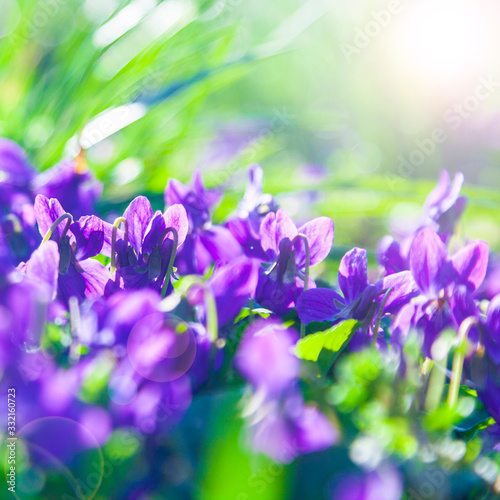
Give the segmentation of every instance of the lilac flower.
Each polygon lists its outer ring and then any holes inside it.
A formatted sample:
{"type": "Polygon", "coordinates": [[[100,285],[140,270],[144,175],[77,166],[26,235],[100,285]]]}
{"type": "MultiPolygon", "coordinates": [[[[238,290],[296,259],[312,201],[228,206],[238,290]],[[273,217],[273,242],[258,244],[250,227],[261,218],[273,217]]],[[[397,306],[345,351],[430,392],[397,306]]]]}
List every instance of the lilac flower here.
{"type": "Polygon", "coordinates": [[[120,291],[106,298],[100,298],[94,302],[85,304],[82,314],[82,328],[77,332],[81,343],[88,346],[107,346],[126,345],[131,331],[140,320],[147,316],[158,312],[161,298],[154,290],[145,288],[140,290],[126,290],[120,291]]]}
{"type": "Polygon", "coordinates": [[[211,213],[214,208],[220,201],[223,195],[222,191],[214,189],[206,189],[200,172],[196,171],[193,175],[191,187],[186,186],[176,179],[170,179],[165,190],[165,205],[170,206],[176,204],[182,204],[186,210],[189,218],[190,229],[199,228],[211,222],[211,213]]]}
{"type": "Polygon", "coordinates": [[[337,438],[337,431],[328,419],[314,407],[305,404],[297,386],[300,367],[300,363],[293,350],[298,338],[297,332],[283,327],[279,322],[272,320],[259,320],[250,325],[245,332],[235,358],[235,364],[242,375],[251,383],[255,392],[247,410],[252,424],[252,412],[256,410],[255,421],[250,427],[251,443],[255,451],[265,453],[276,461],[284,463],[291,462],[297,455],[323,450],[334,444],[337,438]],[[260,403],[261,409],[255,410],[255,403],[260,403]]]}
{"type": "Polygon", "coordinates": [[[374,284],[369,283],[367,271],[368,263],[366,250],[359,248],[354,248],[343,257],[339,266],[338,281],[342,295],[331,289],[319,288],[308,290],[299,297],[296,308],[302,322],[306,324],[315,321],[334,321],[345,318],[352,318],[364,322],[363,330],[368,334],[378,308],[384,294],[389,293],[384,303],[383,314],[395,314],[408,302],[414,297],[418,295],[418,290],[409,270],[390,275],[374,284]]]}
{"type": "MultiPolygon", "coordinates": [[[[246,305],[250,297],[254,296],[258,278],[258,263],[254,260],[242,258],[238,258],[232,262],[218,267],[207,281],[205,286],[209,287],[215,300],[219,327],[222,327],[233,322],[241,311],[242,307],[246,305]]],[[[205,318],[206,314],[205,305],[202,288],[195,285],[190,290],[188,296],[190,303],[198,307],[198,314],[200,318],[205,318]]]]}
{"type": "Polygon", "coordinates": [[[174,179],[170,179],[165,191],[165,201],[167,206],[174,204],[182,204],[186,210],[189,222],[189,233],[182,249],[179,253],[178,267],[180,272],[184,274],[202,274],[215,262],[224,263],[242,255],[242,250],[239,243],[227,228],[211,224],[211,211],[219,202],[222,196],[222,192],[214,189],[210,190],[205,188],[200,172],[196,171],[193,177],[192,186],[188,187],[174,179]]]}
{"type": "Polygon", "coordinates": [[[38,346],[45,327],[45,322],[47,318],[49,301],[51,300],[50,291],[38,276],[34,279],[23,275],[18,271],[14,270],[5,277],[5,281],[0,287],[0,335],[5,339],[4,348],[10,350],[12,346],[22,346],[27,348],[38,346]]]}
{"type": "Polygon", "coordinates": [[[487,271],[485,279],[483,283],[476,293],[477,298],[482,299],[490,300],[497,295],[500,294],[500,256],[497,254],[490,253],[490,259],[489,259],[487,271]]]}
{"type": "Polygon", "coordinates": [[[460,192],[464,181],[464,175],[461,173],[457,173],[452,182],[448,170],[442,170],[438,184],[428,196],[424,204],[424,213],[425,219],[424,224],[434,228],[444,241],[450,237],[467,204],[467,200],[464,196],[460,196],[460,192]]]}
{"type": "Polygon", "coordinates": [[[271,320],[259,320],[250,324],[244,335],[235,358],[236,367],[249,382],[258,390],[260,389],[271,395],[279,395],[294,384],[299,374],[300,362],[293,352],[293,348],[298,340],[297,332],[291,329],[284,328],[279,322],[271,320]]]}
{"type": "MultiPolygon", "coordinates": [[[[307,223],[298,229],[284,210],[280,209],[276,213],[272,212],[268,214],[262,222],[260,232],[262,249],[266,252],[267,260],[272,263],[267,270],[261,269],[255,297],[258,303],[278,314],[283,314],[292,307],[304,288],[306,265],[315,266],[324,260],[329,253],[333,242],[334,234],[333,221],[326,217],[319,217],[307,223]],[[308,243],[308,263],[306,255],[306,248],[299,234],[305,235],[308,243]]],[[[308,286],[314,286],[314,282],[310,279],[308,286]]]]}
{"type": "Polygon", "coordinates": [[[81,302],[84,298],[96,298],[102,296],[105,284],[109,274],[105,267],[96,260],[90,258],[100,253],[104,239],[103,222],[95,216],[83,217],[67,226],[68,219],[61,220],[57,226],[53,227],[57,220],[66,213],[57,199],[48,199],[42,195],[38,195],[35,200],[35,214],[41,235],[45,236],[51,231],[50,239],[41,245],[39,251],[35,252],[27,263],[19,267],[32,279],[41,279],[49,288],[54,298],[55,290],[54,276],[57,277],[57,297],[66,304],[73,295],[81,302]]]}
{"type": "Polygon", "coordinates": [[[430,357],[430,349],[437,336],[447,327],[452,325],[458,328],[463,319],[476,313],[478,308],[471,295],[476,291],[483,281],[486,273],[489,252],[487,244],[480,240],[467,245],[451,257],[446,247],[437,233],[429,228],[425,228],[417,234],[410,251],[410,267],[412,275],[420,290],[420,297],[411,304],[407,305],[400,313],[400,317],[395,320],[397,327],[397,336],[406,336],[411,326],[415,326],[424,333],[423,353],[430,357]]]}
{"type": "Polygon", "coordinates": [[[500,422],[500,373],[498,368],[500,365],[500,295],[498,295],[491,300],[488,306],[486,317],[482,322],[481,327],[484,341],[485,355],[474,364],[472,364],[472,376],[477,385],[478,396],[483,403],[490,414],[497,422],[500,422]]]}
{"type": "Polygon", "coordinates": [[[55,198],[72,214],[76,217],[80,217],[86,214],[91,214],[94,210],[95,203],[100,199],[102,192],[102,187],[101,183],[97,181],[88,169],[83,157],[79,156],[74,160],[64,160],[53,167],[38,175],[33,181],[32,188],[34,193],[43,195],[49,198],[55,198]]]}
{"type": "Polygon", "coordinates": [[[157,210],[154,214],[149,200],[143,196],[139,196],[132,201],[125,211],[123,216],[126,222],[126,232],[117,231],[116,247],[111,249],[113,228],[110,224],[104,224],[105,242],[102,253],[111,257],[112,251],[116,253],[117,270],[111,280],[107,283],[105,293],[109,295],[123,289],[137,289],[149,287],[158,291],[162,290],[172,254],[184,243],[188,229],[188,221],[185,210],[182,205],[177,204],[170,207],[163,213],[157,210]],[[174,236],[172,228],[177,232],[177,246],[174,250],[174,236]]]}
{"type": "Polygon", "coordinates": [[[23,193],[26,195],[30,192],[30,184],[35,174],[35,170],[29,162],[26,154],[22,148],[14,142],[4,138],[0,138],[0,213],[6,208],[10,208],[15,197],[23,193]]]}
{"type": "Polygon", "coordinates": [[[249,179],[243,200],[239,204],[236,216],[227,222],[226,226],[241,245],[246,255],[263,260],[267,260],[267,256],[262,247],[260,241],[260,226],[264,218],[268,213],[277,211],[278,207],[271,195],[267,195],[263,194],[262,184],[263,178],[263,171],[261,167],[257,165],[253,165],[249,171],[249,179]]]}
{"type": "Polygon", "coordinates": [[[409,253],[414,239],[420,230],[426,227],[430,227],[436,231],[445,243],[453,233],[454,229],[464,210],[467,202],[466,198],[460,195],[464,177],[462,173],[457,173],[452,183],[448,170],[442,170],[438,184],[428,196],[423,207],[423,217],[418,230],[404,235],[400,242],[391,236],[386,236],[381,239],[377,247],[377,259],[380,265],[385,268],[387,275],[409,269],[409,253]]]}

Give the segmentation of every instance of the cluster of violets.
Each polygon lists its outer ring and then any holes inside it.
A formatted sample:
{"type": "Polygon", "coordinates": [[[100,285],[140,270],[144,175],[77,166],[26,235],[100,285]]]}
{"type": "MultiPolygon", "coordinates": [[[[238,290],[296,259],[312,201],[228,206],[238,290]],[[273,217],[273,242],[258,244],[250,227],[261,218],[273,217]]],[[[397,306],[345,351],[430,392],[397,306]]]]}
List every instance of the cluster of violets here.
{"type": "MultiPolygon", "coordinates": [[[[321,216],[298,227],[272,197],[262,193],[262,168],[251,166],[246,192],[236,212],[223,224],[214,224],[211,217],[224,192],[206,188],[199,172],[188,186],[171,178],[165,190],[165,210],[154,211],[148,198],[138,195],[125,210],[106,221],[93,213],[103,190],[85,166],[84,157],[65,161],[42,173],[37,173],[18,144],[0,138],[0,370],[3,388],[15,386],[18,390],[18,415],[28,437],[37,427],[27,425],[44,417],[62,417],[76,421],[84,430],[79,437],[91,447],[105,444],[114,429],[128,426],[147,436],[166,431],[185,414],[195,394],[207,384],[214,384],[218,370],[228,362],[247,383],[249,394],[244,411],[252,448],[286,464],[299,455],[327,449],[338,441],[339,429],[322,404],[304,397],[301,360],[294,351],[298,340],[317,322],[333,325],[349,319],[357,320],[357,329],[346,348],[352,352],[368,348],[401,356],[401,374],[405,372],[403,352],[409,333],[417,331],[423,359],[433,359],[433,347],[443,331],[454,329],[458,338],[468,339],[460,377],[471,382],[490,415],[500,422],[500,267],[484,241],[459,243],[453,235],[467,200],[460,194],[464,175],[442,172],[437,187],[428,195],[418,227],[407,234],[382,238],[376,252],[379,268],[369,276],[367,250],[353,247],[340,261],[337,287],[317,287],[310,270],[329,256],[334,240],[334,222],[321,216]],[[96,373],[105,380],[106,399],[88,398],[88,380],[96,380],[96,373]],[[58,338],[52,338],[50,325],[57,325],[58,338]],[[237,326],[246,324],[241,337],[237,326]],[[232,353],[228,345],[238,345],[232,353]]],[[[379,475],[365,479],[381,485],[379,475]]]]}

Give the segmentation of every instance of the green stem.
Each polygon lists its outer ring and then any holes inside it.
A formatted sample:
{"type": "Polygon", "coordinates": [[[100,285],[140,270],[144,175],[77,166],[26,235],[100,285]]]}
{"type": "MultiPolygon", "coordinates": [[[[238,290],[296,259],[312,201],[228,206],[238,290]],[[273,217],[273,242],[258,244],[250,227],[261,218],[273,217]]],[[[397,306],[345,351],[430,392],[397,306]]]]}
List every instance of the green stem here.
{"type": "Polygon", "coordinates": [[[173,233],[173,246],[169,261],[169,262],[164,282],[161,293],[161,296],[164,298],[166,295],[176,255],[177,248],[178,244],[178,233],[176,229],[171,226],[164,231],[160,237],[160,241],[159,245],[160,249],[163,242],[166,237],[169,233],[173,233]]]}
{"type": "Polygon", "coordinates": [[[389,297],[390,293],[391,293],[393,289],[391,286],[386,292],[379,307],[379,308],[376,321],[374,330],[373,331],[372,344],[372,348],[375,349],[377,340],[378,338],[378,333],[380,326],[381,320],[384,313],[385,306],[389,297]]]}
{"type": "Polygon", "coordinates": [[[73,221],[73,217],[68,213],[64,213],[59,217],[57,219],[51,226],[44,237],[42,241],[42,243],[43,243],[49,240],[52,235],[54,230],[58,227],[60,223],[66,219],[67,219],[67,221],[65,227],[61,236],[61,240],[66,236],[67,232],[69,229],[69,227],[73,221]]]}
{"type": "Polygon", "coordinates": [[[128,245],[128,227],[126,219],[123,217],[118,217],[113,224],[112,234],[111,251],[111,262],[110,271],[112,275],[116,269],[116,253],[115,249],[116,243],[117,232],[119,225],[123,223],[124,227],[124,240],[126,245],[128,245]]]}
{"type": "Polygon", "coordinates": [[[431,412],[435,410],[439,405],[441,401],[443,390],[446,380],[446,373],[445,369],[441,365],[435,362],[431,370],[424,407],[427,412],[431,412]]]}
{"type": "Polygon", "coordinates": [[[461,324],[458,333],[458,345],[453,357],[452,370],[447,400],[449,407],[454,408],[458,400],[458,396],[461,382],[466,347],[468,334],[472,327],[477,324],[477,319],[473,317],[467,317],[461,324]]]}
{"type": "MultiPolygon", "coordinates": [[[[306,235],[300,233],[292,240],[292,245],[293,247],[300,238],[303,241],[305,249],[305,268],[304,283],[303,292],[307,291],[309,282],[310,268],[310,252],[308,240],[306,235]]],[[[300,331],[300,337],[305,337],[305,325],[301,322],[300,331]]]]}

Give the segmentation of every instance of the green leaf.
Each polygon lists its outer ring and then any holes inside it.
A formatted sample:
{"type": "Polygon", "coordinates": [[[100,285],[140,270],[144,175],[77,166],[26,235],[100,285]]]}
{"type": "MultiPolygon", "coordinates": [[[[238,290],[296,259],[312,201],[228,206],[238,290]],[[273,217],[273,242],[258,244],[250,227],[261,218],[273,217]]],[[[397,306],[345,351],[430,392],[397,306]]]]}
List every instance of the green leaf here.
{"type": "Polygon", "coordinates": [[[330,358],[330,362],[333,363],[359,326],[359,321],[352,319],[341,322],[322,332],[309,335],[299,340],[296,346],[296,355],[301,359],[317,362],[322,350],[325,349],[336,354],[333,358],[330,358]]]}

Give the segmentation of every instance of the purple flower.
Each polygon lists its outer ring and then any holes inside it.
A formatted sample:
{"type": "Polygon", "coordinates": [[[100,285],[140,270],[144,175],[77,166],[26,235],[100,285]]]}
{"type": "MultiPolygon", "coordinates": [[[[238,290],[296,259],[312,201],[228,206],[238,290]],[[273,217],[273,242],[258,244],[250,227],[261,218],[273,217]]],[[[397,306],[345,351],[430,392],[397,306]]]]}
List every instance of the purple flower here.
{"type": "Polygon", "coordinates": [[[268,213],[277,211],[278,207],[271,195],[267,195],[263,194],[262,184],[263,178],[263,171],[261,167],[257,165],[253,165],[249,171],[249,179],[243,200],[239,204],[236,216],[227,222],[226,226],[240,244],[247,256],[257,258],[263,260],[267,260],[266,254],[262,248],[260,241],[260,226],[263,220],[268,213]]]}
{"type": "MultiPolygon", "coordinates": [[[[218,267],[207,281],[206,286],[210,288],[215,300],[216,305],[219,328],[232,323],[241,311],[242,307],[246,305],[250,297],[254,296],[258,278],[258,262],[252,259],[240,258],[232,262],[218,267]]],[[[189,295],[189,299],[192,305],[198,306],[198,315],[203,319],[206,315],[205,305],[203,295],[203,290],[195,285],[190,291],[189,295]]]]}
{"type": "Polygon", "coordinates": [[[418,233],[412,245],[410,253],[410,267],[412,275],[420,290],[420,296],[413,304],[409,305],[401,313],[405,320],[396,317],[398,331],[397,335],[406,335],[412,325],[424,332],[424,341],[423,350],[425,355],[430,356],[430,349],[438,334],[451,324],[457,329],[465,317],[475,314],[477,308],[471,294],[475,292],[482,283],[486,273],[489,249],[487,244],[482,241],[476,241],[467,245],[451,257],[445,245],[437,233],[428,227],[418,233]]]}
{"type": "Polygon", "coordinates": [[[211,225],[211,213],[213,209],[219,202],[222,196],[222,192],[218,190],[205,188],[200,172],[196,171],[193,176],[191,188],[174,179],[170,179],[165,191],[165,201],[167,205],[182,204],[186,210],[189,222],[189,233],[182,249],[179,253],[178,268],[182,274],[203,274],[214,263],[226,263],[242,254],[242,248],[236,239],[226,227],[211,225]]]}
{"type": "Polygon", "coordinates": [[[105,267],[96,260],[90,258],[100,253],[104,240],[104,230],[102,221],[95,216],[83,217],[68,226],[68,219],[61,220],[57,226],[53,227],[57,220],[66,213],[57,199],[48,199],[42,195],[38,195],[35,200],[35,213],[40,233],[44,236],[52,231],[49,241],[43,243],[26,264],[19,267],[31,278],[42,280],[54,295],[54,276],[57,276],[57,297],[67,305],[71,296],[77,297],[80,302],[85,298],[96,298],[102,296],[105,284],[108,280],[109,274],[105,267]]]}
{"type": "Polygon", "coordinates": [[[384,305],[383,314],[394,314],[414,297],[418,295],[418,290],[409,270],[390,275],[374,284],[369,284],[367,271],[368,263],[366,250],[359,248],[354,248],[342,258],[339,268],[338,281],[342,295],[331,289],[321,288],[308,290],[299,297],[296,308],[302,322],[306,324],[315,321],[335,321],[339,319],[350,318],[356,319],[364,323],[362,330],[369,335],[371,326],[380,303],[385,293],[389,293],[384,305]]]}
{"type": "MultiPolygon", "coordinates": [[[[272,263],[267,270],[261,269],[260,275],[255,297],[258,303],[278,314],[284,314],[292,307],[304,288],[306,265],[306,250],[303,240],[297,235],[301,234],[306,237],[309,249],[309,267],[315,266],[324,260],[330,252],[334,236],[334,230],[333,221],[326,217],[319,217],[305,224],[298,229],[284,210],[280,209],[276,213],[272,212],[267,215],[261,225],[260,232],[262,249],[266,252],[267,260],[272,263]]],[[[308,286],[314,286],[314,282],[310,279],[308,286]]]]}
{"type": "Polygon", "coordinates": [[[236,366],[242,375],[258,390],[262,390],[271,395],[279,395],[294,384],[299,374],[300,362],[292,351],[298,339],[297,331],[285,328],[279,322],[272,320],[257,320],[248,327],[239,346],[235,359],[236,366]]]}
{"type": "Polygon", "coordinates": [[[111,245],[113,228],[110,224],[104,223],[105,241],[102,253],[108,256],[114,251],[116,255],[117,268],[114,276],[106,285],[106,294],[109,295],[123,289],[138,289],[147,287],[152,288],[159,292],[163,287],[171,256],[184,242],[188,231],[188,221],[185,210],[182,205],[177,204],[170,207],[163,213],[157,210],[154,214],[149,200],[143,196],[139,196],[132,201],[125,211],[123,216],[126,222],[126,232],[117,231],[116,247],[112,250],[111,245]],[[174,236],[172,228],[177,232],[177,246],[174,250],[174,236]]]}
{"type": "Polygon", "coordinates": [[[14,198],[20,193],[28,194],[30,192],[29,185],[35,174],[35,170],[29,162],[26,154],[22,148],[14,142],[8,139],[0,138],[0,210],[11,207],[14,198]]]}
{"type": "Polygon", "coordinates": [[[460,192],[464,181],[464,175],[461,173],[457,173],[452,182],[448,170],[442,170],[440,176],[438,184],[428,196],[424,204],[425,225],[433,227],[445,242],[450,237],[467,204],[467,200],[464,196],[460,196],[460,192]]]}
{"type": "Polygon", "coordinates": [[[463,173],[458,173],[452,183],[448,170],[442,170],[438,184],[428,196],[423,207],[424,214],[418,230],[405,235],[401,242],[390,236],[386,236],[381,239],[377,247],[377,259],[380,265],[385,269],[387,274],[398,272],[409,269],[409,253],[415,237],[422,228],[429,227],[436,231],[445,243],[453,233],[455,227],[465,208],[467,201],[460,193],[464,178],[463,173]]]}
{"type": "Polygon", "coordinates": [[[378,499],[391,500],[401,500],[403,493],[403,482],[400,474],[398,470],[392,467],[382,467],[375,471],[368,472],[363,475],[357,474],[351,474],[337,481],[334,488],[334,494],[331,500],[374,500],[378,499]]]}
{"type": "Polygon", "coordinates": [[[272,320],[258,320],[247,327],[235,358],[236,367],[255,390],[245,412],[250,425],[250,438],[253,450],[264,453],[278,462],[285,463],[291,462],[299,455],[323,450],[335,443],[338,434],[336,429],[332,424],[317,408],[305,404],[297,386],[300,367],[300,362],[293,351],[298,338],[297,332],[283,327],[279,322],[272,320]]]}
{"type": "Polygon", "coordinates": [[[78,332],[80,342],[85,345],[98,345],[103,346],[126,345],[131,331],[140,320],[147,316],[158,312],[161,298],[155,291],[147,288],[139,290],[124,290],[116,293],[106,298],[101,298],[94,302],[86,305],[82,312],[82,329],[78,332]]]}
{"type": "Polygon", "coordinates": [[[100,182],[96,181],[94,177],[87,167],[84,159],[79,157],[75,160],[64,160],[53,167],[38,175],[33,181],[32,188],[34,193],[43,195],[49,198],[57,198],[67,210],[76,217],[80,217],[93,212],[95,203],[100,199],[102,192],[102,186],[100,182]]]}
{"type": "Polygon", "coordinates": [[[481,324],[484,340],[485,356],[478,357],[476,363],[472,363],[472,377],[477,386],[478,396],[483,403],[490,414],[498,422],[500,422],[500,373],[498,368],[500,365],[500,295],[498,295],[491,300],[488,306],[486,317],[481,324]]]}
{"type": "Polygon", "coordinates": [[[188,215],[191,230],[195,228],[200,228],[207,223],[211,223],[211,212],[220,201],[223,195],[222,191],[214,189],[206,189],[200,171],[194,171],[191,187],[186,186],[176,179],[170,179],[165,190],[165,205],[170,206],[176,204],[180,204],[184,206],[188,215]]]}

